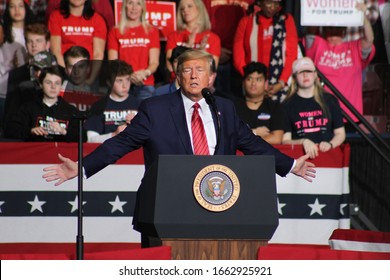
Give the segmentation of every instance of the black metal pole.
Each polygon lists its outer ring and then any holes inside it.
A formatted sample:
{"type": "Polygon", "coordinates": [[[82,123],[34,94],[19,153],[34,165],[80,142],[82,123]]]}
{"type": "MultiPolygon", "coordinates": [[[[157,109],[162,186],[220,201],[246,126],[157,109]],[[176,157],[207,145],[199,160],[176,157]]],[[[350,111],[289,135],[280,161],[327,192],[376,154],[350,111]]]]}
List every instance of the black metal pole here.
{"type": "Polygon", "coordinates": [[[84,249],[83,226],[83,126],[84,118],[79,118],[78,121],[79,134],[78,145],[78,225],[76,243],[77,249],[76,247],[77,260],[84,260],[84,249]]]}
{"type": "MultiPolygon", "coordinates": [[[[390,147],[386,142],[380,135],[369,123],[355,108],[337,89],[317,68],[317,71],[320,78],[332,91],[339,99],[342,103],[344,103],[347,107],[359,120],[372,134],[379,141],[380,141],[383,146],[389,151],[390,151],[390,147]]],[[[354,126],[358,131],[361,134],[363,134],[358,126],[354,126]]],[[[353,126],[353,122],[352,119],[349,119],[349,121],[353,126]]]]}
{"type": "Polygon", "coordinates": [[[343,111],[342,113],[343,115],[360,134],[379,154],[390,166],[390,160],[379,148],[361,129],[352,119],[347,113],[343,111]]]}
{"type": "MultiPolygon", "coordinates": [[[[351,112],[371,133],[385,148],[388,151],[390,151],[390,147],[377,131],[372,127],[369,123],[355,108],[345,97],[325,76],[317,67],[317,72],[320,79],[334,94],[351,112]]],[[[388,162],[388,159],[375,143],[369,139],[369,138],[362,130],[359,126],[355,124],[352,118],[346,118],[348,121],[367,141],[376,151],[378,151],[381,156],[388,162]]],[[[303,42],[299,42],[299,47],[302,53],[305,54],[305,49],[302,43],[303,42]]]]}

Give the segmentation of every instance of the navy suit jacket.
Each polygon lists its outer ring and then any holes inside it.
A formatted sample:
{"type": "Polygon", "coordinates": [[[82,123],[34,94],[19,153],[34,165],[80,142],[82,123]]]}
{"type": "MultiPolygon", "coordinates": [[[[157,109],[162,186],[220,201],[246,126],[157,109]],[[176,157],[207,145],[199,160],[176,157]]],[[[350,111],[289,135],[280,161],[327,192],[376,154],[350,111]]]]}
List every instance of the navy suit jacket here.
{"type": "MultiPolygon", "coordinates": [[[[114,163],[123,156],[128,153],[139,148],[143,147],[145,166],[146,171],[156,161],[159,155],[189,155],[193,154],[190,137],[186,121],[184,106],[180,91],[173,94],[154,97],[147,99],[141,103],[138,113],[125,130],[116,136],[107,140],[102,144],[93,152],[84,158],[83,166],[87,177],[91,176],[110,164],[114,163]]],[[[220,115],[221,129],[221,139],[220,146],[216,153],[219,155],[235,155],[237,150],[239,150],[248,155],[274,155],[276,172],[281,176],[286,176],[293,164],[294,159],[280,152],[261,138],[254,135],[250,128],[237,116],[234,105],[230,100],[216,96],[215,99],[220,115]]],[[[215,114],[213,114],[215,128],[217,123],[215,119],[215,114]]],[[[253,167],[254,171],[257,167],[253,167]]]]}

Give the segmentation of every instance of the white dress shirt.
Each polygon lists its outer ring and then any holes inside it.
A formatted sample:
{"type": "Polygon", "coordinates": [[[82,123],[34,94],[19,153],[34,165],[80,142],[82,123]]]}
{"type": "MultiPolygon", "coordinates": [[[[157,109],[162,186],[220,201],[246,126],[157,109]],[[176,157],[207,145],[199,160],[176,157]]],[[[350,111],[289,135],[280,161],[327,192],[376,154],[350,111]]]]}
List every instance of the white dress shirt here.
{"type": "Polygon", "coordinates": [[[211,111],[209,106],[206,102],[204,98],[198,102],[194,102],[187,97],[183,94],[181,94],[184,104],[184,108],[186,113],[186,117],[187,125],[191,141],[192,149],[193,147],[191,121],[192,115],[194,110],[193,105],[196,103],[200,104],[199,113],[203,123],[208,144],[210,156],[214,154],[216,143],[216,133],[213,119],[211,111]]]}

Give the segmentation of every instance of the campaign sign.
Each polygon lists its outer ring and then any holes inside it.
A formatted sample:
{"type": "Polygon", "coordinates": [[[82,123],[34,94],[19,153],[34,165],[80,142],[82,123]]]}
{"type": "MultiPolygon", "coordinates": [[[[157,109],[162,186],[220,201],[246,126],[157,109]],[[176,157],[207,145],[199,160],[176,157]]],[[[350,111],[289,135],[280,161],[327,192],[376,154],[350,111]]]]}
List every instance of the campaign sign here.
{"type": "MultiPolygon", "coordinates": [[[[160,36],[160,40],[167,40],[167,35],[176,30],[176,3],[174,2],[150,1],[146,1],[146,20],[152,25],[158,28],[160,36]]],[[[114,11],[115,15],[115,24],[117,25],[119,22],[123,0],[115,0],[115,7],[114,11]]]]}
{"type": "Polygon", "coordinates": [[[359,0],[301,0],[301,25],[304,26],[362,26],[364,17],[363,12],[356,9],[356,4],[363,1],[359,0]]]}

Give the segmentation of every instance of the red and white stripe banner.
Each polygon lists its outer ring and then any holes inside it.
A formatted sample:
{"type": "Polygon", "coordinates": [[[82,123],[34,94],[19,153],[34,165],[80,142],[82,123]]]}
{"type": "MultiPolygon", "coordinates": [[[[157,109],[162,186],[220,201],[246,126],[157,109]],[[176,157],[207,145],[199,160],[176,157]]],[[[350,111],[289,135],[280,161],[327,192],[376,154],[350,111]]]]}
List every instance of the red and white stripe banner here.
{"type": "MultiPolygon", "coordinates": [[[[77,234],[77,180],[71,180],[57,187],[52,183],[45,182],[42,178],[44,167],[60,162],[57,157],[58,153],[76,160],[77,154],[77,143],[0,143],[0,219],[0,243],[27,243],[56,242],[61,243],[74,242],[77,234]]],[[[349,145],[322,154],[314,162],[317,167],[317,177],[312,184],[290,174],[285,178],[277,177],[278,206],[280,221],[279,225],[270,243],[327,244],[333,230],[339,228],[349,228],[349,188],[348,181],[349,145]]],[[[140,234],[133,230],[131,225],[136,192],[140,184],[144,171],[142,149],[123,157],[117,164],[111,165],[94,176],[84,181],[84,242],[140,242],[140,234]]],[[[276,147],[295,158],[303,154],[301,146],[282,145],[276,147]]],[[[89,153],[98,146],[94,144],[84,144],[84,155],[89,153]]]]}

